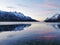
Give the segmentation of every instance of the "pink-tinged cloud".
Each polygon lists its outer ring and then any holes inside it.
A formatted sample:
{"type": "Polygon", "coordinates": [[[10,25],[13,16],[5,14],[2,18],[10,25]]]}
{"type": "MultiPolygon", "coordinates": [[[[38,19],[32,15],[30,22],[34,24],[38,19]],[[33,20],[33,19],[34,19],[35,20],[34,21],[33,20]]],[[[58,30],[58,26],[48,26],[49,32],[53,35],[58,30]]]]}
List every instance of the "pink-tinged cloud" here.
{"type": "Polygon", "coordinates": [[[51,7],[54,8],[52,7],[60,8],[60,6],[59,5],[50,3],[51,4],[46,4],[46,5],[51,7]]]}
{"type": "Polygon", "coordinates": [[[46,3],[44,4],[37,3],[34,5],[41,7],[52,8],[60,8],[60,4],[55,3],[57,2],[53,2],[50,0],[45,0],[46,3]]]}
{"type": "Polygon", "coordinates": [[[47,4],[49,3],[45,4],[34,4],[37,6],[41,7],[52,8],[60,8],[60,6],[59,5],[51,4],[47,4]]]}

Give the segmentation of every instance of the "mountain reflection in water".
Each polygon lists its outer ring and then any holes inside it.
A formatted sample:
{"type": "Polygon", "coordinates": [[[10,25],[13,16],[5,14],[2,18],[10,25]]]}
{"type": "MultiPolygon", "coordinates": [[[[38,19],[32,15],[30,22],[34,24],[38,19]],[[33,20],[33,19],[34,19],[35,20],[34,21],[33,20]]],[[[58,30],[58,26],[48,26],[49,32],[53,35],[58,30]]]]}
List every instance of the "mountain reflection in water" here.
{"type": "Polygon", "coordinates": [[[24,24],[22,25],[22,24],[18,24],[18,25],[6,25],[6,26],[2,25],[0,26],[0,30],[3,30],[3,32],[0,32],[0,45],[60,45],[60,30],[59,29],[60,29],[60,24],[59,23],[55,23],[55,24],[54,23],[40,23],[40,22],[34,23],[33,21],[31,24],[24,24]],[[29,28],[25,28],[25,27],[29,27],[29,28]],[[18,31],[18,30],[21,30],[21,31],[18,31]],[[2,29],[1,27],[3,27],[2,29]],[[13,28],[11,28],[12,26],[13,28]],[[4,30],[6,30],[5,32],[4,30]],[[9,30],[11,30],[10,32],[9,30]],[[6,27],[4,28],[4,27],[6,27]],[[6,28],[6,29],[5,29],[6,28]],[[17,30],[17,31],[16,31],[17,30]]]}
{"type": "Polygon", "coordinates": [[[55,29],[59,30],[60,28],[60,24],[54,24],[52,25],[55,29]]]}
{"type": "Polygon", "coordinates": [[[14,25],[0,25],[0,31],[13,31],[24,30],[25,27],[28,27],[32,25],[30,24],[16,24],[14,25]]]}

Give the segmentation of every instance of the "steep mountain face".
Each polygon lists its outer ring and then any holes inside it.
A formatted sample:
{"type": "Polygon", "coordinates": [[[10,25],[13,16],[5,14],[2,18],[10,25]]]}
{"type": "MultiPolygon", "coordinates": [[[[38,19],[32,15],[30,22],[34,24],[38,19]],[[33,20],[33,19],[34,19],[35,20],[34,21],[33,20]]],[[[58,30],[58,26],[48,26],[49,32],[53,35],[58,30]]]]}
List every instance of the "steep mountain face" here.
{"type": "Polygon", "coordinates": [[[43,21],[48,22],[60,22],[60,14],[57,14],[51,17],[52,18],[47,18],[47,19],[43,21]]]}
{"type": "Polygon", "coordinates": [[[24,16],[24,14],[19,12],[20,13],[14,12],[12,12],[0,11],[0,21],[38,21],[31,18],[32,17],[24,16]]]}

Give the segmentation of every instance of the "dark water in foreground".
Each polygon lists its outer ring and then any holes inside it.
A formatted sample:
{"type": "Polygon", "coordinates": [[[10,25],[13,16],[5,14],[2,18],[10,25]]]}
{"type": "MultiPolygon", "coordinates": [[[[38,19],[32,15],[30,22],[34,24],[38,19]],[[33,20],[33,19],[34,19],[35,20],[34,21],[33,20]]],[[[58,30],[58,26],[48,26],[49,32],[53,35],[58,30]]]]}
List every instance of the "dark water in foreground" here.
{"type": "Polygon", "coordinates": [[[60,45],[60,23],[44,23],[36,22],[32,22],[30,23],[29,22],[25,23],[21,24],[22,23],[18,24],[16,24],[12,25],[14,24],[10,25],[0,25],[0,45],[60,45]]]}

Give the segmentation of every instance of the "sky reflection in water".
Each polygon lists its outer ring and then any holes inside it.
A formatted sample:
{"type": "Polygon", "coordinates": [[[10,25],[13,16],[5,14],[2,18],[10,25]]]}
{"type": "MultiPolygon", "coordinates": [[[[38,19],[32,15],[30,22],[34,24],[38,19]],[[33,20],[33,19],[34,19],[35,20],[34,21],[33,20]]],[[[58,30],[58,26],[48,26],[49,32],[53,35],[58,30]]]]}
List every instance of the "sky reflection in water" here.
{"type": "Polygon", "coordinates": [[[36,22],[38,23],[25,24],[11,25],[0,25],[0,45],[60,45],[60,24],[58,23],[40,23],[36,22]]]}

